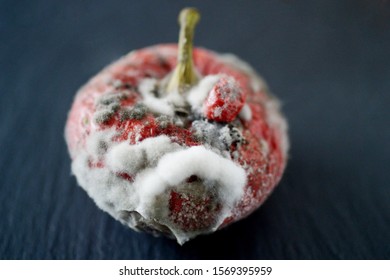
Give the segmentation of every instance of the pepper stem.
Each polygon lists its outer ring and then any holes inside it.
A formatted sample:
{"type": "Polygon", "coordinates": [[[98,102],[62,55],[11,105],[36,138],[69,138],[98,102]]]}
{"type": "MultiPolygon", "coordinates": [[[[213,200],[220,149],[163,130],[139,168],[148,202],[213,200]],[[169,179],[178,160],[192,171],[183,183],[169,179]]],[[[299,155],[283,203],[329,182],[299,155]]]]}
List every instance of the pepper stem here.
{"type": "Polygon", "coordinates": [[[192,86],[197,83],[198,77],[194,68],[193,63],[192,53],[193,45],[193,40],[195,27],[198,22],[200,18],[199,12],[194,8],[185,8],[180,12],[178,20],[179,21],[180,29],[177,64],[167,86],[167,91],[172,92],[177,91],[178,93],[182,93],[192,86]]]}

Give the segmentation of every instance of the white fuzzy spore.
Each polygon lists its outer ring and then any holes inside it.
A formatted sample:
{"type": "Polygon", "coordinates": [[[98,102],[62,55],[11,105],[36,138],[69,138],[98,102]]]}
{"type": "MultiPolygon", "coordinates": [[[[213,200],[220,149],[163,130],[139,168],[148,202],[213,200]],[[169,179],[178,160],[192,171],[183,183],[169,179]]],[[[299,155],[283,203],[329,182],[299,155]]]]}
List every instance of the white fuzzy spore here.
{"type": "Polygon", "coordinates": [[[200,80],[199,83],[190,90],[187,95],[187,100],[190,105],[191,105],[192,109],[196,111],[200,111],[202,107],[204,101],[207,97],[210,92],[221,76],[222,75],[209,75],[200,80]]]}
{"type": "Polygon", "coordinates": [[[165,97],[158,97],[154,95],[154,93],[158,85],[156,79],[146,78],[141,81],[139,85],[139,91],[143,97],[143,101],[144,105],[148,107],[151,112],[170,116],[174,116],[174,108],[170,101],[165,97]]]}
{"type": "Polygon", "coordinates": [[[130,145],[125,142],[123,142],[113,147],[107,154],[106,161],[108,166],[115,172],[124,172],[130,174],[134,174],[140,170],[146,160],[144,151],[137,145],[130,145]]]}
{"type": "Polygon", "coordinates": [[[224,206],[229,209],[233,208],[234,203],[238,201],[243,194],[243,190],[246,183],[246,174],[243,168],[232,161],[221,156],[202,146],[196,146],[190,148],[166,154],[159,161],[156,168],[147,170],[141,175],[135,183],[137,191],[139,194],[141,204],[137,210],[144,214],[148,213],[148,207],[158,195],[164,192],[167,188],[177,186],[187,178],[193,175],[195,175],[204,180],[215,181],[221,183],[221,188],[218,192],[224,206]]]}
{"type": "Polygon", "coordinates": [[[252,112],[250,106],[247,104],[245,104],[239,113],[239,117],[243,120],[248,121],[250,121],[252,117],[252,112]]]}
{"type": "Polygon", "coordinates": [[[111,148],[107,154],[106,158],[109,168],[115,172],[124,172],[130,174],[136,174],[140,169],[155,165],[159,159],[166,153],[171,152],[180,148],[179,144],[172,143],[168,136],[164,135],[146,139],[135,145],[130,145],[129,143],[125,142],[120,143],[111,148]]]}

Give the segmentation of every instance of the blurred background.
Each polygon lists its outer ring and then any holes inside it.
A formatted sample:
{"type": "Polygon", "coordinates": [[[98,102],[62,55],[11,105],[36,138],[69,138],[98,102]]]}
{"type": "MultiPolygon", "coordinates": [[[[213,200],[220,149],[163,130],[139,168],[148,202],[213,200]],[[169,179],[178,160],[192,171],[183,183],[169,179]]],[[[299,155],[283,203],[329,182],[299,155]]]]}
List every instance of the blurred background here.
{"type": "Polygon", "coordinates": [[[0,259],[390,259],[390,2],[383,0],[350,0],[178,1],[127,1],[123,0],[95,1],[1,0],[0,6],[0,259]],[[290,158],[283,180],[265,204],[250,217],[212,235],[199,237],[181,247],[173,241],[129,230],[96,207],[70,173],[70,162],[63,135],[66,118],[76,90],[103,67],[131,50],[163,42],[176,42],[178,34],[177,14],[185,6],[197,6],[203,15],[195,35],[195,44],[220,52],[234,53],[246,60],[267,80],[271,90],[283,101],[283,110],[289,121],[291,142],[290,158]]]}

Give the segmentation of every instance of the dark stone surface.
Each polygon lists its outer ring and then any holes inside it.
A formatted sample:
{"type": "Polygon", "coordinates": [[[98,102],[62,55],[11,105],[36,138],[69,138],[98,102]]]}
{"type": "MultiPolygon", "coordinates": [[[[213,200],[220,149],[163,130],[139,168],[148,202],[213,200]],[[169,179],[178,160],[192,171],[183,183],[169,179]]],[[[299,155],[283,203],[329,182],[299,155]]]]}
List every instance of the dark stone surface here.
{"type": "Polygon", "coordinates": [[[70,163],[63,136],[64,125],[75,91],[102,67],[131,50],[161,42],[174,42],[177,36],[176,16],[184,1],[40,1],[9,1],[0,1],[0,258],[5,259],[320,259],[390,259],[390,10],[388,1],[375,0],[229,1],[187,1],[200,8],[203,17],[196,34],[196,44],[222,52],[232,52],[249,61],[266,78],[271,88],[284,102],[284,111],[289,120],[292,147],[290,160],[282,182],[262,208],[246,219],[210,236],[201,237],[181,247],[172,241],[134,232],[126,228],[98,209],[70,175],[70,163]]]}

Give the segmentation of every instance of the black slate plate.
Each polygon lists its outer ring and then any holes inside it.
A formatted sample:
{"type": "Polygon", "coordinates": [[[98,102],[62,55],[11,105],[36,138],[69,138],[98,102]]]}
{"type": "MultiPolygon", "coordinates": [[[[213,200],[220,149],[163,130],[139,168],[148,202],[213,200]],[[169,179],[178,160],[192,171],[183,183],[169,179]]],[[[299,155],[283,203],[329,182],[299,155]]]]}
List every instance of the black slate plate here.
{"type": "Polygon", "coordinates": [[[232,52],[251,62],[269,83],[270,87],[284,102],[284,111],[290,122],[291,156],[283,181],[262,208],[246,219],[213,235],[201,237],[181,247],[170,240],[148,236],[127,229],[98,209],[76,183],[75,178],[70,176],[70,163],[63,136],[64,125],[75,91],[90,77],[107,64],[133,49],[162,42],[174,42],[177,36],[176,17],[183,1],[2,1],[0,7],[0,258],[7,259],[305,259],[390,259],[390,25],[388,0],[294,1],[188,1],[188,5],[197,5],[203,16],[196,35],[196,44],[223,52],[232,52]]]}

